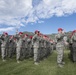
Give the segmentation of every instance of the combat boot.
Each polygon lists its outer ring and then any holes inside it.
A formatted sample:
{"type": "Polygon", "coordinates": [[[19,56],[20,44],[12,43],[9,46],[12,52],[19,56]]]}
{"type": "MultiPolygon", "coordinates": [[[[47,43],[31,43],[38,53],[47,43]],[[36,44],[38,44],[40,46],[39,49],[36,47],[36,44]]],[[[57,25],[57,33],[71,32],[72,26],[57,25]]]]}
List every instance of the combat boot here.
{"type": "Polygon", "coordinates": [[[62,65],[65,65],[65,62],[62,62],[62,65]]]}
{"type": "Polygon", "coordinates": [[[62,64],[58,64],[58,67],[62,68],[64,66],[62,64]]]}
{"type": "Polygon", "coordinates": [[[39,63],[37,62],[33,63],[36,65],[39,65],[39,63]]]}
{"type": "Polygon", "coordinates": [[[17,63],[20,63],[19,59],[18,61],[17,59],[17,63]]]}
{"type": "Polygon", "coordinates": [[[7,60],[4,59],[1,61],[5,62],[7,60]]]}

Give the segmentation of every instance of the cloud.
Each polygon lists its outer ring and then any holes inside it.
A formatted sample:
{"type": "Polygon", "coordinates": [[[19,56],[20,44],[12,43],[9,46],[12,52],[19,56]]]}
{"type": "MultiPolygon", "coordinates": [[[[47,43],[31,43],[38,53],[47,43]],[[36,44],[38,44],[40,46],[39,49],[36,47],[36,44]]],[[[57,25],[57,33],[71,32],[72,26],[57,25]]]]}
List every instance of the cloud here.
{"type": "Polygon", "coordinates": [[[12,31],[16,28],[12,27],[8,27],[6,28],[0,28],[0,32],[7,32],[12,31]]]}
{"type": "Polygon", "coordinates": [[[44,23],[44,21],[38,21],[38,23],[44,23]]]}
{"type": "Polygon", "coordinates": [[[3,24],[15,26],[17,25],[24,26],[22,24],[24,16],[25,18],[29,13],[32,7],[32,0],[0,0],[0,24],[3,24]]]}
{"type": "MultiPolygon", "coordinates": [[[[28,16],[27,23],[31,22],[35,22],[35,24],[37,20],[38,21],[41,19],[51,18],[51,17],[55,16],[59,17],[71,15],[71,14],[76,13],[76,0],[70,0],[72,1],[66,0],[42,0],[38,2],[38,5],[36,2],[36,6],[35,4],[28,16]]],[[[38,0],[36,0],[36,1],[37,1],[38,0]]]]}
{"type": "Polygon", "coordinates": [[[54,16],[60,17],[73,14],[74,13],[76,13],[76,0],[0,0],[0,25],[2,25],[13,26],[14,28],[17,27],[25,26],[27,24],[31,22],[31,23],[43,23],[43,21],[41,22],[39,21],[42,19],[50,18],[54,16]]]}
{"type": "Polygon", "coordinates": [[[43,19],[48,18],[50,18],[54,15],[59,17],[62,16],[63,16],[71,14],[76,13],[76,0],[70,0],[72,1],[66,0],[46,0],[48,1],[44,0],[38,5],[37,9],[36,7],[37,15],[39,18],[45,18],[43,19]]]}

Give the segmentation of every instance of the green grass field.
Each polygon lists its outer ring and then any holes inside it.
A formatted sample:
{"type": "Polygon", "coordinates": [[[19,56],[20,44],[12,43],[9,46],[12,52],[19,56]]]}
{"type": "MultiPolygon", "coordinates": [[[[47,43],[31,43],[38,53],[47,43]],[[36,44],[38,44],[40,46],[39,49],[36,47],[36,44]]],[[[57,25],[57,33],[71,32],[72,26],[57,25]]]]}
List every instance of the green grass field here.
{"type": "Polygon", "coordinates": [[[34,65],[33,63],[33,59],[29,59],[25,60],[18,64],[18,62],[17,64],[15,58],[11,59],[9,59],[5,62],[2,62],[1,57],[0,60],[0,75],[76,75],[76,63],[71,62],[69,58],[68,60],[68,55],[69,51],[67,50],[66,49],[64,56],[65,63],[66,63],[64,67],[63,68],[59,68],[57,65],[56,60],[56,51],[52,52],[54,53],[46,59],[42,61],[41,61],[39,65],[34,65]]]}

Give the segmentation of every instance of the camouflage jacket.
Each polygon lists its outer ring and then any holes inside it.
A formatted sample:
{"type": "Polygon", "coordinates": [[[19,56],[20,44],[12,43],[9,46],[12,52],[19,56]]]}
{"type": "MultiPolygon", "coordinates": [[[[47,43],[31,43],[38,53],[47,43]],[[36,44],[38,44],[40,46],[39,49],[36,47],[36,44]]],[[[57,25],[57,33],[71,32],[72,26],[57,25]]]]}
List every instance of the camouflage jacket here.
{"type": "Polygon", "coordinates": [[[76,42],[76,33],[74,33],[70,40],[71,43],[76,42]]]}
{"type": "Polygon", "coordinates": [[[9,46],[9,39],[7,35],[6,38],[3,34],[0,38],[1,42],[1,47],[5,47],[5,48],[9,46]]]}
{"type": "Polygon", "coordinates": [[[40,48],[39,47],[39,41],[40,39],[38,35],[36,34],[35,34],[32,39],[33,48],[34,47],[40,48]]]}
{"type": "Polygon", "coordinates": [[[56,44],[57,42],[56,47],[64,47],[64,38],[65,34],[61,33],[59,33],[55,36],[56,44]]]}
{"type": "Polygon", "coordinates": [[[22,37],[18,35],[15,36],[16,40],[16,47],[22,47],[22,37]]]}

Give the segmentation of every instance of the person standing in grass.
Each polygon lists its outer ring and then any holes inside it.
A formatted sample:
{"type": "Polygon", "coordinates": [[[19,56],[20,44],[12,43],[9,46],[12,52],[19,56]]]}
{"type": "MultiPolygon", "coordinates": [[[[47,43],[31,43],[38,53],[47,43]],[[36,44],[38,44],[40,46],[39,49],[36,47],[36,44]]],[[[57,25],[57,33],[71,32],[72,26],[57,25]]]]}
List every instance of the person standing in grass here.
{"type": "Polygon", "coordinates": [[[39,33],[41,33],[37,30],[36,29],[35,34],[32,38],[32,42],[34,50],[34,64],[37,65],[39,64],[39,33]]]}
{"type": "Polygon", "coordinates": [[[3,36],[0,36],[1,44],[2,42],[1,47],[1,54],[3,62],[4,62],[7,55],[8,46],[7,48],[8,44],[7,45],[8,41],[8,34],[9,33],[5,32],[1,35],[3,36]]]}
{"type": "Polygon", "coordinates": [[[64,49],[64,41],[65,43],[64,38],[65,34],[62,28],[59,28],[58,31],[58,33],[55,38],[56,38],[56,44],[57,56],[57,63],[59,67],[64,67],[62,66],[66,63],[63,61],[64,49]]]}
{"type": "Polygon", "coordinates": [[[70,40],[72,45],[71,48],[72,46],[71,53],[72,61],[75,62],[76,62],[76,30],[73,31],[73,32],[70,40]]]}
{"type": "Polygon", "coordinates": [[[20,63],[21,52],[22,48],[22,38],[23,32],[18,32],[20,33],[16,34],[15,39],[16,37],[16,57],[17,63],[20,63]]]}

